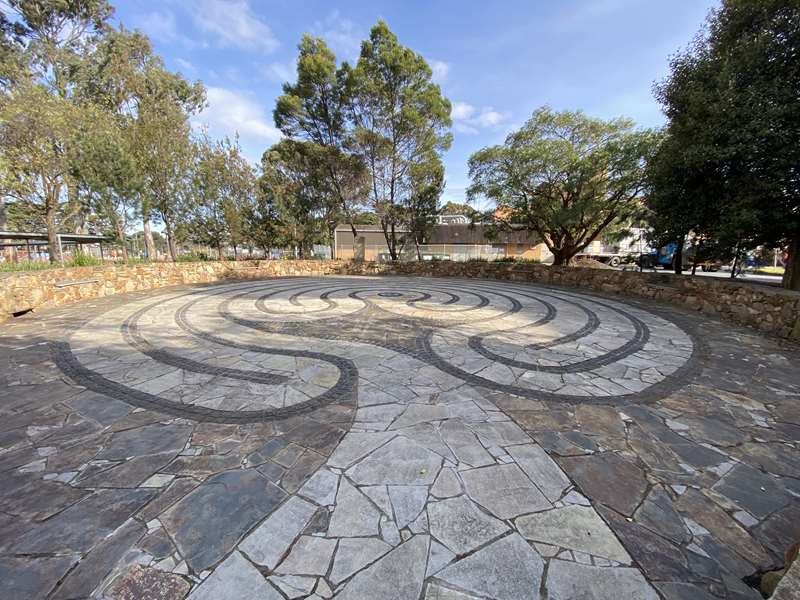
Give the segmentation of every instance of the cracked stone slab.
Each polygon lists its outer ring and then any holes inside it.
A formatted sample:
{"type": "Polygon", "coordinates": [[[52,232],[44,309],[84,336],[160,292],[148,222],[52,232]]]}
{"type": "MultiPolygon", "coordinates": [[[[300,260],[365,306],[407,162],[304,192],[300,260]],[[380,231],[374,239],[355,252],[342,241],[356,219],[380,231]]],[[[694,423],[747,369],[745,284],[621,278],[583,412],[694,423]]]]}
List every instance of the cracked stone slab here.
{"type": "Polygon", "coordinates": [[[314,505],[295,496],[291,498],[276,510],[239,545],[239,549],[257,564],[273,569],[311,519],[317,509],[314,505]]]}
{"type": "Polygon", "coordinates": [[[539,489],[534,486],[517,465],[513,464],[502,465],[490,466],[462,472],[461,476],[464,482],[467,493],[472,499],[487,509],[493,514],[501,519],[509,519],[523,514],[547,509],[552,506],[539,489]]]}
{"type": "Polygon", "coordinates": [[[332,515],[327,536],[332,537],[358,537],[378,535],[380,514],[373,504],[355,487],[343,478],[340,483],[336,499],[336,507],[332,515]]]}
{"type": "Polygon", "coordinates": [[[347,468],[354,463],[364,457],[396,436],[396,433],[375,432],[377,433],[361,432],[348,432],[336,448],[328,460],[327,465],[338,468],[347,468]]]}
{"type": "Polygon", "coordinates": [[[538,595],[544,567],[544,563],[540,557],[520,535],[513,533],[452,564],[437,574],[437,578],[458,588],[474,593],[479,596],[492,598],[496,600],[527,600],[538,595]]]}
{"type": "Polygon", "coordinates": [[[416,519],[424,507],[428,496],[428,488],[424,486],[387,486],[388,493],[393,509],[396,523],[398,528],[401,529],[416,519]]]}
{"type": "Polygon", "coordinates": [[[429,503],[427,508],[430,531],[433,536],[453,552],[461,556],[474,549],[508,531],[508,526],[500,520],[486,514],[464,495],[434,503],[429,503]]]}
{"type": "Polygon", "coordinates": [[[535,444],[524,444],[522,445],[512,445],[507,448],[508,453],[531,480],[550,502],[556,502],[571,483],[559,466],[553,461],[541,447],[535,444]]]}
{"type": "Polygon", "coordinates": [[[361,571],[348,582],[342,591],[335,596],[339,600],[362,600],[366,598],[377,600],[403,600],[420,597],[428,553],[429,537],[425,535],[417,535],[406,541],[367,568],[361,571]]]}
{"type": "Polygon", "coordinates": [[[574,600],[578,598],[589,600],[607,600],[611,598],[618,600],[658,600],[658,595],[637,569],[625,567],[598,567],[555,559],[550,561],[547,580],[548,600],[574,600]]]}
{"type": "Polygon", "coordinates": [[[264,579],[261,573],[238,552],[233,552],[204,582],[191,593],[188,600],[220,600],[224,598],[235,598],[239,600],[282,600],[280,593],[264,579]]]}
{"type": "Polygon", "coordinates": [[[347,475],[355,482],[360,485],[429,485],[434,481],[442,464],[442,458],[424,447],[405,437],[397,437],[375,451],[347,471],[347,475]]]}
{"type": "Polygon", "coordinates": [[[393,547],[379,539],[371,538],[344,538],[339,541],[330,577],[331,582],[337,584],[347,579],[355,573],[384,555],[393,547]]]}
{"type": "Polygon", "coordinates": [[[285,492],[270,482],[254,469],[242,469],[220,473],[210,478],[175,504],[159,518],[173,538],[186,561],[195,572],[201,572],[218,561],[230,551],[243,535],[268,514],[273,511],[286,496],[285,492]]]}
{"type": "Polygon", "coordinates": [[[592,508],[585,506],[572,505],[520,517],[516,519],[515,523],[521,535],[529,540],[559,546],[612,560],[621,563],[630,563],[630,557],[613,533],[592,508]]]}
{"type": "Polygon", "coordinates": [[[326,575],[336,546],[336,540],[309,536],[301,536],[293,546],[289,554],[278,566],[275,570],[276,573],[300,575],[326,575]]]}
{"type": "Polygon", "coordinates": [[[299,494],[313,501],[322,506],[332,505],[335,500],[338,485],[339,477],[335,474],[325,469],[321,469],[314,474],[299,490],[299,494]]]}

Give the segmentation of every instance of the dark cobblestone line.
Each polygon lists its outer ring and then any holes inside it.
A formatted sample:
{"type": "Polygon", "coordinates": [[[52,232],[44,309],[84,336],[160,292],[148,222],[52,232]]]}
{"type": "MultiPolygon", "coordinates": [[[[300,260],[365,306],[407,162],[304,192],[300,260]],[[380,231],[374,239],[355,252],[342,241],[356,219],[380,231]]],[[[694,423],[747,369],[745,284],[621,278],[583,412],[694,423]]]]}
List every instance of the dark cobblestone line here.
{"type": "Polygon", "coordinates": [[[470,349],[493,361],[513,367],[534,371],[559,374],[585,372],[611,364],[642,350],[649,340],[650,332],[645,323],[636,317],[601,302],[595,303],[619,313],[631,322],[634,327],[634,337],[618,348],[612,350],[601,356],[563,365],[545,366],[509,358],[493,352],[484,346],[482,336],[471,336],[468,341],[470,349]]]}
{"type": "Polygon", "coordinates": [[[121,332],[126,342],[137,351],[160,363],[191,372],[224,377],[237,380],[254,382],[264,384],[275,385],[287,382],[289,377],[275,373],[264,373],[224,367],[217,367],[201,362],[182,357],[177,354],[155,348],[143,337],[139,324],[140,318],[150,310],[163,302],[158,302],[138,310],[126,319],[120,327],[121,332]]]}

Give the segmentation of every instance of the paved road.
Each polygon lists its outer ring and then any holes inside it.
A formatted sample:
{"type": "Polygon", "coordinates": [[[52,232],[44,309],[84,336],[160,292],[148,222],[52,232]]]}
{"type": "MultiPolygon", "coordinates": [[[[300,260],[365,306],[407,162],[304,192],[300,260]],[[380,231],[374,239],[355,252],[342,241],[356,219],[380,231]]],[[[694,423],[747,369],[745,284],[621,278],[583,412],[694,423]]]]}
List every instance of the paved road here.
{"type": "MultiPolygon", "coordinates": [[[[740,275],[734,281],[765,283],[776,286],[781,286],[782,277],[778,275],[768,275],[760,274],[747,273],[740,275]]],[[[698,269],[694,276],[701,277],[709,277],[732,280],[730,271],[704,272],[698,269]]],[[[659,269],[654,271],[650,269],[644,272],[652,272],[673,274],[671,270],[663,270],[659,269]]],[[[690,275],[690,271],[686,271],[684,275],[690,275]]]]}
{"type": "Polygon", "coordinates": [[[21,318],[0,328],[0,598],[65,600],[90,597],[219,600],[247,598],[434,599],[654,599],[760,598],[741,578],[780,565],[785,548],[800,538],[800,387],[797,349],[675,309],[554,288],[488,281],[332,277],[282,279],[165,290],[107,298],[21,318]]]}

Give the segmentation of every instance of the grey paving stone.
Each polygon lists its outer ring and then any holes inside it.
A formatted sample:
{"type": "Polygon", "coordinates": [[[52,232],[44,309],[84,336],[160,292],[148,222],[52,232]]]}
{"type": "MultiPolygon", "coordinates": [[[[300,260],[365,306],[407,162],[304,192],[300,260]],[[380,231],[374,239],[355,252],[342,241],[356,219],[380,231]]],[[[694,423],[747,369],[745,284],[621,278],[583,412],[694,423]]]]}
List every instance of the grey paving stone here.
{"type": "Polygon", "coordinates": [[[362,600],[366,598],[377,600],[403,600],[420,597],[428,553],[429,537],[424,535],[417,535],[406,541],[379,560],[353,577],[335,597],[340,600],[362,600]]]}
{"type": "Polygon", "coordinates": [[[432,576],[454,560],[456,556],[453,552],[435,540],[431,540],[426,576],[432,576]]]}
{"type": "Polygon", "coordinates": [[[515,464],[482,467],[460,473],[468,495],[474,500],[501,519],[509,519],[520,515],[550,508],[551,504],[515,464]]]}
{"type": "Polygon", "coordinates": [[[171,452],[178,452],[183,449],[191,434],[191,426],[183,424],[154,424],[118,432],[113,435],[108,446],[98,454],[96,458],[108,460],[122,460],[130,457],[171,452]]]}
{"type": "Polygon", "coordinates": [[[464,496],[460,496],[437,502],[428,504],[427,508],[430,530],[431,534],[438,540],[456,554],[463,555],[509,530],[507,525],[501,521],[482,512],[474,503],[464,496]]]}
{"type": "Polygon", "coordinates": [[[335,500],[338,484],[339,476],[325,469],[316,472],[299,490],[299,494],[323,506],[331,505],[335,500]]]}
{"type": "Polygon", "coordinates": [[[359,485],[376,485],[380,484],[397,485],[427,485],[433,483],[438,473],[442,463],[441,457],[422,446],[404,437],[397,437],[373,452],[363,460],[347,471],[348,476],[359,485]]]}
{"type": "Polygon", "coordinates": [[[146,530],[145,526],[132,518],[123,525],[109,537],[102,541],[69,572],[52,596],[52,600],[69,600],[73,598],[89,597],[93,590],[98,587],[125,553],[144,535],[146,530]]]}
{"type": "Polygon", "coordinates": [[[745,464],[739,464],[730,471],[717,483],[713,486],[713,490],[729,498],[756,517],[763,518],[790,503],[792,498],[776,479],[745,464]]]}
{"type": "Polygon", "coordinates": [[[513,533],[452,564],[437,574],[437,578],[460,589],[472,592],[479,596],[488,597],[498,600],[527,600],[537,596],[540,588],[544,564],[538,554],[517,533],[513,533]]]}
{"type": "Polygon", "coordinates": [[[372,433],[348,432],[328,460],[328,465],[333,467],[342,468],[346,468],[395,437],[395,433],[378,432],[372,433]]]}
{"type": "Polygon", "coordinates": [[[478,600],[477,597],[469,595],[447,588],[435,583],[429,583],[426,587],[424,600],[478,600]]]}
{"type": "Polygon", "coordinates": [[[537,444],[526,444],[522,445],[512,445],[507,448],[508,453],[551,503],[562,497],[564,490],[572,484],[559,466],[537,444]]]}
{"type": "Polygon", "coordinates": [[[273,569],[311,519],[317,509],[314,505],[298,497],[291,497],[275,511],[239,545],[239,549],[257,564],[273,569]]]}
{"type": "Polygon", "coordinates": [[[679,544],[690,541],[691,535],[681,517],[675,509],[672,500],[664,489],[659,486],[654,486],[634,515],[635,521],[653,530],[679,544]]]}
{"type": "Polygon", "coordinates": [[[378,535],[380,514],[371,502],[355,487],[342,477],[336,499],[336,507],[332,515],[328,532],[328,537],[358,537],[378,535]]]}
{"type": "Polygon", "coordinates": [[[614,453],[604,453],[588,456],[559,458],[559,464],[578,485],[583,493],[594,500],[601,502],[627,516],[631,516],[643,498],[648,486],[644,473],[636,464],[614,453]]]}
{"type": "Polygon", "coordinates": [[[64,575],[77,561],[79,557],[74,555],[51,557],[0,557],[0,591],[3,597],[12,600],[39,600],[46,597],[64,575]]]}
{"type": "Polygon", "coordinates": [[[98,491],[42,523],[36,525],[14,543],[14,551],[21,554],[79,552],[86,552],[118,528],[143,505],[153,497],[155,491],[147,489],[109,489],[98,491]]]}
{"type": "Polygon", "coordinates": [[[402,529],[417,518],[424,507],[428,496],[428,488],[425,486],[387,486],[388,494],[392,505],[396,523],[398,528],[402,529]]]}
{"type": "Polygon", "coordinates": [[[492,446],[499,446],[504,447],[513,444],[520,444],[529,443],[531,439],[517,424],[511,421],[505,421],[503,422],[496,422],[476,423],[470,424],[470,428],[483,440],[492,446]]]}
{"type": "Polygon", "coordinates": [[[279,505],[286,496],[285,492],[267,480],[254,469],[242,469],[234,471],[229,471],[213,476],[174,505],[163,514],[159,518],[174,540],[182,555],[193,570],[199,573],[218,561],[230,551],[244,534],[279,505]]]}
{"type": "Polygon", "coordinates": [[[264,578],[261,573],[238,552],[234,552],[207,577],[190,595],[188,600],[221,600],[225,598],[235,598],[239,600],[281,600],[281,595],[264,578]]]}
{"type": "Polygon", "coordinates": [[[422,423],[441,420],[448,418],[449,412],[446,406],[442,405],[414,404],[410,404],[399,417],[393,421],[389,428],[391,430],[400,429],[422,423]]]}
{"type": "Polygon", "coordinates": [[[343,538],[339,542],[330,576],[331,582],[337,585],[376,560],[391,550],[392,546],[380,540],[373,538],[343,538]]]}
{"type": "Polygon", "coordinates": [[[436,480],[431,488],[431,494],[438,498],[448,498],[460,494],[462,491],[460,482],[454,470],[450,468],[443,468],[440,472],[436,480]]]}
{"type": "Polygon", "coordinates": [[[614,534],[591,507],[572,505],[520,517],[516,519],[515,524],[521,535],[530,541],[541,542],[609,559],[621,563],[630,563],[630,558],[614,534]]]}
{"type": "Polygon", "coordinates": [[[291,600],[298,598],[305,598],[313,591],[317,583],[316,577],[288,575],[273,575],[268,578],[270,582],[277,587],[291,600]]]}
{"type": "Polygon", "coordinates": [[[278,566],[275,570],[276,573],[296,575],[325,575],[328,570],[337,542],[330,539],[308,536],[301,536],[292,548],[289,554],[278,566]]]}
{"type": "Polygon", "coordinates": [[[575,600],[579,598],[583,600],[658,600],[658,595],[637,569],[625,567],[598,567],[553,559],[548,567],[547,588],[549,600],[575,600]]]}
{"type": "Polygon", "coordinates": [[[461,423],[457,421],[449,421],[442,426],[441,431],[442,438],[459,461],[471,466],[476,467],[488,465],[495,463],[494,459],[480,443],[474,433],[469,430],[461,423]]]}

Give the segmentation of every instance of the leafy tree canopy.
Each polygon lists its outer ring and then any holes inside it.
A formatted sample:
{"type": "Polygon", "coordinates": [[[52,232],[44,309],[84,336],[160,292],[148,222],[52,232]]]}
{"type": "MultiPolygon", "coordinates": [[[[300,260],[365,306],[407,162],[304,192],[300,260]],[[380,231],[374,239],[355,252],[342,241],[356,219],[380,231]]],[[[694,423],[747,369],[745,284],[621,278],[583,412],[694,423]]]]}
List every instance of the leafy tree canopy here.
{"type": "Polygon", "coordinates": [[[470,185],[467,195],[472,199],[483,197],[494,201],[499,209],[492,214],[507,227],[522,227],[535,231],[554,255],[556,264],[566,264],[615,221],[630,219],[640,207],[645,184],[644,167],[655,146],[659,135],[649,130],[635,130],[632,121],[621,119],[606,121],[589,117],[580,112],[555,112],[545,107],[537,110],[521,129],[509,135],[504,144],[485,148],[473,154],[469,159],[470,185]]]}

